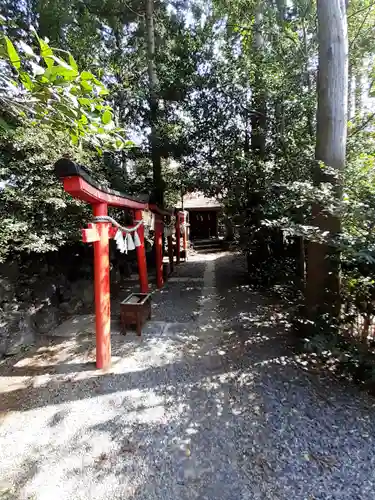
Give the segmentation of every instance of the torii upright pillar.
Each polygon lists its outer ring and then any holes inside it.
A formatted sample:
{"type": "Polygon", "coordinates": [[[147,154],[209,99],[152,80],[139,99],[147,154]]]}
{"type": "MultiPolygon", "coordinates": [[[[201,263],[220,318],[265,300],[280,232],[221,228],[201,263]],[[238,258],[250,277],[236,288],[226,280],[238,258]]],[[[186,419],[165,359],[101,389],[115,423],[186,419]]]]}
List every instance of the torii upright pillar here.
{"type": "Polygon", "coordinates": [[[180,224],[181,224],[180,219],[180,212],[177,212],[176,217],[176,264],[180,264],[181,254],[181,250],[180,241],[181,237],[180,224]]]}
{"type": "Polygon", "coordinates": [[[182,212],[181,217],[182,217],[183,227],[183,243],[184,257],[185,263],[187,260],[187,223],[186,212],[182,212]]]}
{"type": "MultiPolygon", "coordinates": [[[[174,270],[174,265],[173,246],[173,239],[172,234],[169,234],[167,238],[168,252],[169,261],[170,267],[170,272],[171,274],[174,270]]],[[[171,223],[171,217],[168,217],[168,224],[170,227],[171,223]]]]}
{"type": "MultiPolygon", "coordinates": [[[[138,266],[140,289],[141,293],[149,293],[149,288],[147,272],[146,252],[145,250],[144,227],[142,223],[138,230],[138,234],[140,241],[140,246],[136,247],[138,266]]],[[[142,210],[135,210],[135,224],[142,220],[142,210]]]]}
{"type": "MultiPolygon", "coordinates": [[[[98,235],[98,239],[93,242],[94,250],[94,282],[95,304],[96,340],[96,365],[98,369],[107,368],[111,362],[110,320],[110,284],[109,261],[109,229],[111,224],[104,222],[99,222],[94,225],[96,225],[98,235]]],[[[93,216],[106,216],[108,213],[107,204],[103,203],[93,205],[93,216]]]]}
{"type": "Polygon", "coordinates": [[[163,269],[163,235],[164,229],[163,216],[157,214],[155,222],[155,249],[156,271],[156,283],[158,288],[162,288],[164,284],[163,269]]]}

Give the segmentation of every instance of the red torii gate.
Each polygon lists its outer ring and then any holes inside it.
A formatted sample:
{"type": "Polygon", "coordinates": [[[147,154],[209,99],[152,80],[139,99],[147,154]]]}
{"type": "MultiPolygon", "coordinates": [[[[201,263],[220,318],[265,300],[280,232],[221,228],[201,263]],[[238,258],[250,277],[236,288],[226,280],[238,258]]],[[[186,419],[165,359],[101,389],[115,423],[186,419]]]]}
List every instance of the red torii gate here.
{"type": "MultiPolygon", "coordinates": [[[[149,205],[148,202],[108,188],[101,185],[94,180],[87,169],[68,159],[63,158],[55,163],[55,174],[63,181],[64,190],[74,197],[91,204],[94,217],[108,217],[108,205],[131,210],[133,214],[133,222],[137,225],[142,219],[142,211],[148,209],[154,212],[155,216],[156,283],[159,289],[164,285],[163,272],[163,248],[162,241],[164,229],[164,217],[172,215],[173,211],[161,209],[155,205],[149,205]]],[[[111,362],[110,321],[110,287],[109,264],[109,239],[114,237],[117,231],[109,221],[98,221],[88,225],[88,228],[82,230],[82,240],[86,243],[93,243],[94,251],[94,282],[96,329],[96,365],[99,369],[108,367],[111,362]]],[[[144,227],[141,223],[138,232],[140,244],[136,249],[141,293],[149,293],[145,247],[144,242],[144,227]]],[[[180,259],[180,215],[177,211],[176,218],[177,256],[177,264],[180,259]]],[[[173,269],[173,260],[172,237],[168,237],[168,251],[171,267],[173,269]]]]}

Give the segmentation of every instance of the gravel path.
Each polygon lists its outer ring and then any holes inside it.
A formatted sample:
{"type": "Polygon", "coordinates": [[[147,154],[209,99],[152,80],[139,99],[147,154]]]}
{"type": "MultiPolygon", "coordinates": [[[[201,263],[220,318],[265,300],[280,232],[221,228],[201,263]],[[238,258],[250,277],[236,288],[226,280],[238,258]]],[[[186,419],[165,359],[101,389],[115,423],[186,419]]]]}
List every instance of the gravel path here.
{"type": "Polygon", "coordinates": [[[210,500],[295,499],[375,499],[375,409],[372,399],[358,393],[355,388],[305,373],[296,363],[288,346],[287,325],[282,308],[247,287],[244,266],[241,257],[225,254],[199,255],[200,261],[182,264],[166,287],[155,295],[152,321],[145,330],[143,337],[113,335],[114,367],[105,374],[91,369],[93,351],[92,338],[84,332],[76,338],[56,340],[3,363],[0,368],[0,499],[76,500],[123,499],[145,500],[206,499],[210,500]]]}

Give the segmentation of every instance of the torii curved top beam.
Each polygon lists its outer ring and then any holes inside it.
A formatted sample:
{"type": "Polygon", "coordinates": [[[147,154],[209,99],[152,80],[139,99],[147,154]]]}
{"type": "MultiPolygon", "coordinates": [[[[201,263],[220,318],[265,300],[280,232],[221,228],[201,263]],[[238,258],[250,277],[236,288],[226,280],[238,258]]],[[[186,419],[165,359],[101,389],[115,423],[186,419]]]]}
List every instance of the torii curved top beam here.
{"type": "Polygon", "coordinates": [[[88,170],[84,167],[68,159],[62,158],[55,163],[55,173],[63,182],[64,190],[76,198],[87,202],[93,205],[103,203],[112,206],[133,209],[144,210],[148,208],[148,198],[144,199],[133,197],[122,192],[116,191],[100,184],[92,178],[88,170]]]}

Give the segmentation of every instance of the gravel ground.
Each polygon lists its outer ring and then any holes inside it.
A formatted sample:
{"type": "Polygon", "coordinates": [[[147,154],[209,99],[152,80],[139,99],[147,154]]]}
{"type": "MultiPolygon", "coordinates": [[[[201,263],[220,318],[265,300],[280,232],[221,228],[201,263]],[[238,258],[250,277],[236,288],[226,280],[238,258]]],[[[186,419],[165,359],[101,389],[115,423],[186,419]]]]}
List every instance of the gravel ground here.
{"type": "Polygon", "coordinates": [[[0,498],[51,500],[125,499],[144,500],[207,499],[211,500],[294,499],[375,499],[375,411],[373,400],[357,392],[356,388],[305,373],[297,364],[288,346],[287,323],[280,305],[266,299],[247,287],[243,259],[229,254],[197,255],[200,261],[181,264],[174,280],[155,296],[154,319],[145,330],[143,337],[113,335],[114,366],[107,374],[93,370],[90,364],[93,354],[92,338],[83,332],[75,339],[55,341],[7,361],[0,368],[0,498]]]}
{"type": "Polygon", "coordinates": [[[200,306],[200,298],[202,294],[203,280],[200,283],[196,281],[185,281],[181,282],[173,282],[163,289],[156,293],[153,298],[152,309],[153,319],[158,321],[179,322],[187,322],[194,321],[199,314],[200,306]]]}

